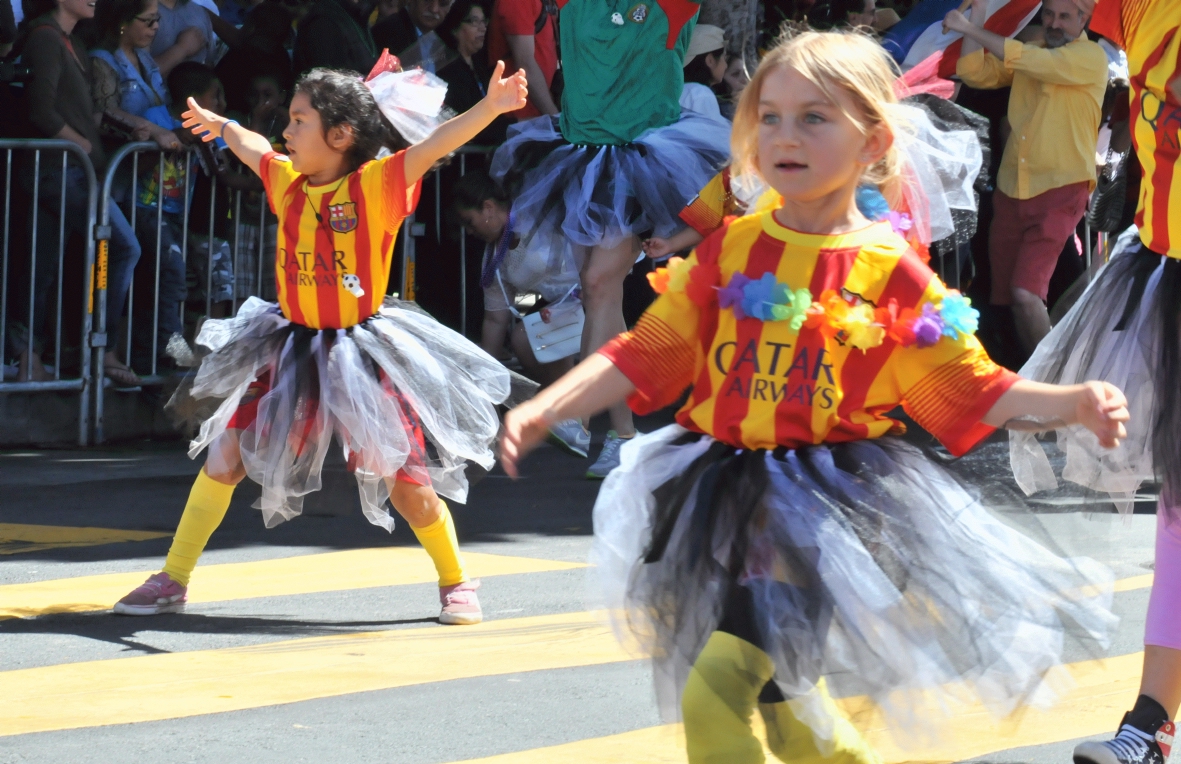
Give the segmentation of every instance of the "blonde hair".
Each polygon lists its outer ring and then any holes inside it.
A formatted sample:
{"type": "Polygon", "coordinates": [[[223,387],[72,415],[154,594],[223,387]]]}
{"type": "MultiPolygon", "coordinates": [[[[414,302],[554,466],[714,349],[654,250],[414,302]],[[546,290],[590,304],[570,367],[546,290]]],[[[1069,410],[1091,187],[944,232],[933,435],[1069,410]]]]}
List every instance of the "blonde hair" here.
{"type": "MultiPolygon", "coordinates": [[[[770,73],[781,66],[794,69],[814,84],[835,104],[840,105],[835,89],[840,88],[848,94],[856,105],[856,113],[841,109],[863,134],[882,123],[897,135],[888,113],[889,105],[898,103],[893,87],[897,74],[886,53],[875,40],[857,31],[825,32],[787,30],[774,47],[764,57],[748,85],[744,89],[734,115],[731,143],[733,175],[758,175],[758,111],[762,88],[770,73]]],[[[893,206],[901,199],[901,154],[896,145],[892,145],[884,157],[864,172],[861,182],[874,183],[893,206]]]]}

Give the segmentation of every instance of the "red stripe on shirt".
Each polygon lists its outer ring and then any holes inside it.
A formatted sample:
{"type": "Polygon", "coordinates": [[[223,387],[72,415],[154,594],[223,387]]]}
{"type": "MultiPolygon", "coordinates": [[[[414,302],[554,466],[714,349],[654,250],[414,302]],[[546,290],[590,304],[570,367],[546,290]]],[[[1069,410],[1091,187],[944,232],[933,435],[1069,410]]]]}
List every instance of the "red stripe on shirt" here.
{"type": "Polygon", "coordinates": [[[355,203],[355,213],[358,219],[358,224],[354,234],[354,255],[356,274],[360,282],[366,290],[366,294],[358,299],[358,322],[363,321],[375,313],[380,306],[381,300],[372,278],[372,261],[369,214],[362,184],[362,173],[356,172],[349,177],[349,198],[355,203]]]}
{"type": "MultiPolygon", "coordinates": [[[[297,250],[300,237],[301,220],[307,201],[307,195],[300,192],[298,184],[292,186],[287,193],[291,197],[289,202],[283,205],[285,217],[282,221],[284,259],[291,258],[299,259],[297,250]]],[[[300,291],[298,285],[299,272],[298,267],[294,274],[289,274],[286,269],[286,262],[280,262],[276,272],[276,277],[286,279],[285,290],[287,317],[296,324],[306,325],[306,320],[299,301],[300,291]],[[293,277],[297,283],[290,283],[293,277]]]]}
{"type": "MultiPolygon", "coordinates": [[[[751,387],[754,374],[760,372],[758,352],[764,321],[749,317],[736,322],[734,345],[728,364],[728,368],[715,397],[713,429],[714,437],[732,444],[741,444],[743,440],[742,425],[749,412],[751,387]]],[[[765,273],[775,273],[784,253],[784,243],[762,232],[752,246],[743,273],[750,279],[757,280],[765,273]]],[[[706,357],[706,364],[715,363],[717,359],[706,357]]]]}
{"type": "MultiPolygon", "coordinates": [[[[865,402],[869,390],[897,347],[896,341],[888,338],[882,344],[863,353],[855,350],[849,354],[842,370],[841,386],[844,396],[838,408],[839,422],[825,439],[832,441],[861,439],[868,436],[868,426],[849,422],[852,413],[865,408],[865,402]]],[[[917,305],[934,275],[912,250],[906,250],[892,271],[889,280],[878,301],[880,305],[887,305],[892,298],[901,306],[910,307],[917,305]]]]}
{"type": "MultiPolygon", "coordinates": [[[[1169,253],[1171,246],[1169,235],[1170,196],[1177,159],[1164,156],[1163,147],[1168,145],[1167,129],[1174,123],[1160,124],[1168,104],[1162,104],[1162,113],[1157,116],[1159,127],[1156,128],[1154,155],[1156,165],[1151,182],[1152,211],[1151,241],[1145,242],[1151,250],[1163,254],[1169,253]]],[[[1138,79],[1145,77],[1160,63],[1172,38],[1172,33],[1165,37],[1158,49],[1147,59],[1138,79]]],[[[1136,90],[1137,112],[1141,106],[1144,88],[1140,87],[1136,90]]],[[[1143,210],[1139,210],[1136,219],[1137,224],[1143,226],[1143,210]]],[[[1133,136],[1135,131],[1133,122],[1133,136]]]]}
{"type": "Polygon", "coordinates": [[[320,208],[320,217],[317,223],[311,275],[317,280],[315,292],[319,315],[319,328],[342,328],[338,282],[343,274],[337,272],[335,260],[335,235],[328,226],[330,215],[329,209],[333,194],[327,192],[321,197],[320,208]],[[320,263],[321,259],[325,260],[326,269],[321,273],[315,266],[320,263]]]}
{"type": "MultiPolygon", "coordinates": [[[[809,288],[817,299],[826,289],[838,290],[845,285],[861,248],[820,250],[817,260],[809,288]]],[[[800,409],[784,401],[778,406],[776,414],[776,438],[778,443],[811,443],[815,438],[812,415],[814,407],[807,407],[807,421],[800,421],[800,409]]],[[[814,396],[816,389],[828,380],[823,376],[830,373],[822,368],[824,358],[828,351],[824,338],[818,330],[802,328],[797,340],[796,356],[801,357],[806,351],[812,372],[800,383],[811,382],[814,396]]],[[[862,438],[868,435],[868,429],[858,425],[862,438]]],[[[842,389],[849,384],[845,373],[840,383],[842,389]]]]}
{"type": "MultiPolygon", "coordinates": [[[[697,380],[693,387],[691,398],[692,404],[685,407],[686,416],[677,418],[683,426],[690,427],[689,411],[709,399],[712,393],[709,352],[717,333],[719,311],[716,308],[702,311],[699,324],[700,352],[706,361],[702,366],[697,380]]],[[[699,264],[717,264],[722,250],[723,244],[729,225],[724,223],[723,227],[707,238],[695,249],[699,264]]],[[[698,429],[694,424],[693,429],[698,429]]]]}

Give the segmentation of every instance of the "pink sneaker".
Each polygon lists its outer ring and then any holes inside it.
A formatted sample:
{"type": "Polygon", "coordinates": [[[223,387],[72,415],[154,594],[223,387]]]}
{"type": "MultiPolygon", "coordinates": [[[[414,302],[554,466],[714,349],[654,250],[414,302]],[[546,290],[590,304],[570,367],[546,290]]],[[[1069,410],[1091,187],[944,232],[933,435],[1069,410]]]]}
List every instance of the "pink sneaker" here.
{"type": "Polygon", "coordinates": [[[439,619],[441,624],[454,625],[473,625],[482,622],[482,612],[475,590],[479,588],[481,582],[477,580],[444,587],[440,587],[440,598],[442,609],[439,619]]]}
{"type": "Polygon", "coordinates": [[[151,576],[142,584],[116,603],[113,609],[116,614],[140,616],[180,612],[184,610],[187,597],[187,587],[175,582],[167,573],[161,572],[151,576]]]}

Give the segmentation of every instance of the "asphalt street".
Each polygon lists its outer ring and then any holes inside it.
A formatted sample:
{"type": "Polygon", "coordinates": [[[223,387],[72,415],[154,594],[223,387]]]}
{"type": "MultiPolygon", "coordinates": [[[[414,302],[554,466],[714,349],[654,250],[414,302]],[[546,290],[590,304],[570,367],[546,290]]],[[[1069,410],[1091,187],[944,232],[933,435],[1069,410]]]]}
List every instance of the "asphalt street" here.
{"type": "MultiPolygon", "coordinates": [[[[307,502],[305,516],[268,531],[251,505],[258,492],[244,483],[193,577],[186,613],[148,618],[113,617],[109,605],[161,565],[196,470],[180,441],[130,444],[86,450],[0,451],[0,764],[95,762],[276,762],[430,764],[453,762],[684,762],[678,729],[661,721],[653,697],[645,661],[623,652],[596,611],[586,564],[597,485],[581,477],[588,463],[545,446],[526,462],[524,478],[515,484],[497,470],[478,481],[467,505],[452,507],[470,572],[480,577],[485,623],[476,627],[441,627],[432,568],[404,522],[390,534],[365,522],[342,464],[328,471],[324,492],[307,502]]],[[[1122,622],[1109,652],[1102,656],[1067,650],[1073,681],[1054,708],[1026,709],[1000,721],[972,708],[947,722],[947,734],[937,741],[900,740],[885,729],[867,729],[886,761],[1067,762],[1078,739],[1108,737],[1135,696],[1144,616],[1152,573],[1153,496],[1146,492],[1131,518],[1114,517],[1104,498],[1066,489],[1035,498],[1032,518],[1014,509],[1023,503],[1009,474],[1007,445],[1001,435],[948,467],[977,483],[997,511],[1065,554],[1089,556],[1110,565],[1118,581],[1114,604],[1122,622]]]]}

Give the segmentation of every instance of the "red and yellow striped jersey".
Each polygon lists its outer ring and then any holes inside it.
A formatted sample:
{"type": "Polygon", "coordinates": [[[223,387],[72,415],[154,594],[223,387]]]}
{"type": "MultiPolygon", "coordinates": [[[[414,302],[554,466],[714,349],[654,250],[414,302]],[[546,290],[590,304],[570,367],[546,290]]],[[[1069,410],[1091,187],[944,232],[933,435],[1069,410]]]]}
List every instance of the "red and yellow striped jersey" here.
{"type": "Polygon", "coordinates": [[[278,301],[284,315],[291,321],[315,329],[350,327],[378,312],[387,291],[392,249],[401,222],[412,212],[418,201],[420,182],[407,186],[403,151],[381,160],[369,162],[338,182],[319,187],[309,185],[306,177],[294,171],[289,158],[272,152],[264,157],[259,168],[272,209],[279,219],[276,271],[278,301]]]}
{"type": "MultiPolygon", "coordinates": [[[[735,196],[732,188],[730,167],[726,166],[710,180],[679,214],[680,218],[703,237],[707,237],[720,227],[726,218],[747,213],[747,206],[735,196]]],[[[768,189],[757,199],[752,212],[765,210],[782,204],[782,197],[772,189],[768,189]]]]}
{"type": "Polygon", "coordinates": [[[1124,48],[1127,54],[1131,89],[1131,133],[1143,174],[1136,220],[1142,241],[1151,251],[1181,259],[1181,99],[1168,85],[1181,76],[1181,3],[1176,0],[1100,0],[1090,27],[1124,48]]]}
{"type": "MultiPolygon", "coordinates": [[[[979,421],[1018,377],[990,360],[974,336],[942,337],[932,347],[902,347],[892,339],[864,352],[805,326],[793,332],[790,322],[737,318],[732,310],[719,308],[717,300],[702,308],[683,291],[667,291],[656,300],[632,331],[619,336],[601,351],[637,386],[629,404],[640,414],[674,403],[688,386],[693,386],[688,400],[676,416],[681,425],[738,447],[765,449],[851,441],[902,432],[903,425],[885,415],[898,405],[955,453],[964,453],[993,430],[979,421]]],[[[829,289],[843,290],[875,305],[920,309],[926,302],[941,302],[947,288],[886,222],[843,235],[807,235],[779,226],[771,212],[733,219],[701,244],[688,260],[694,265],[717,265],[723,285],[738,271],[754,280],[769,272],[793,290],[807,288],[816,296],[829,289]]]]}

